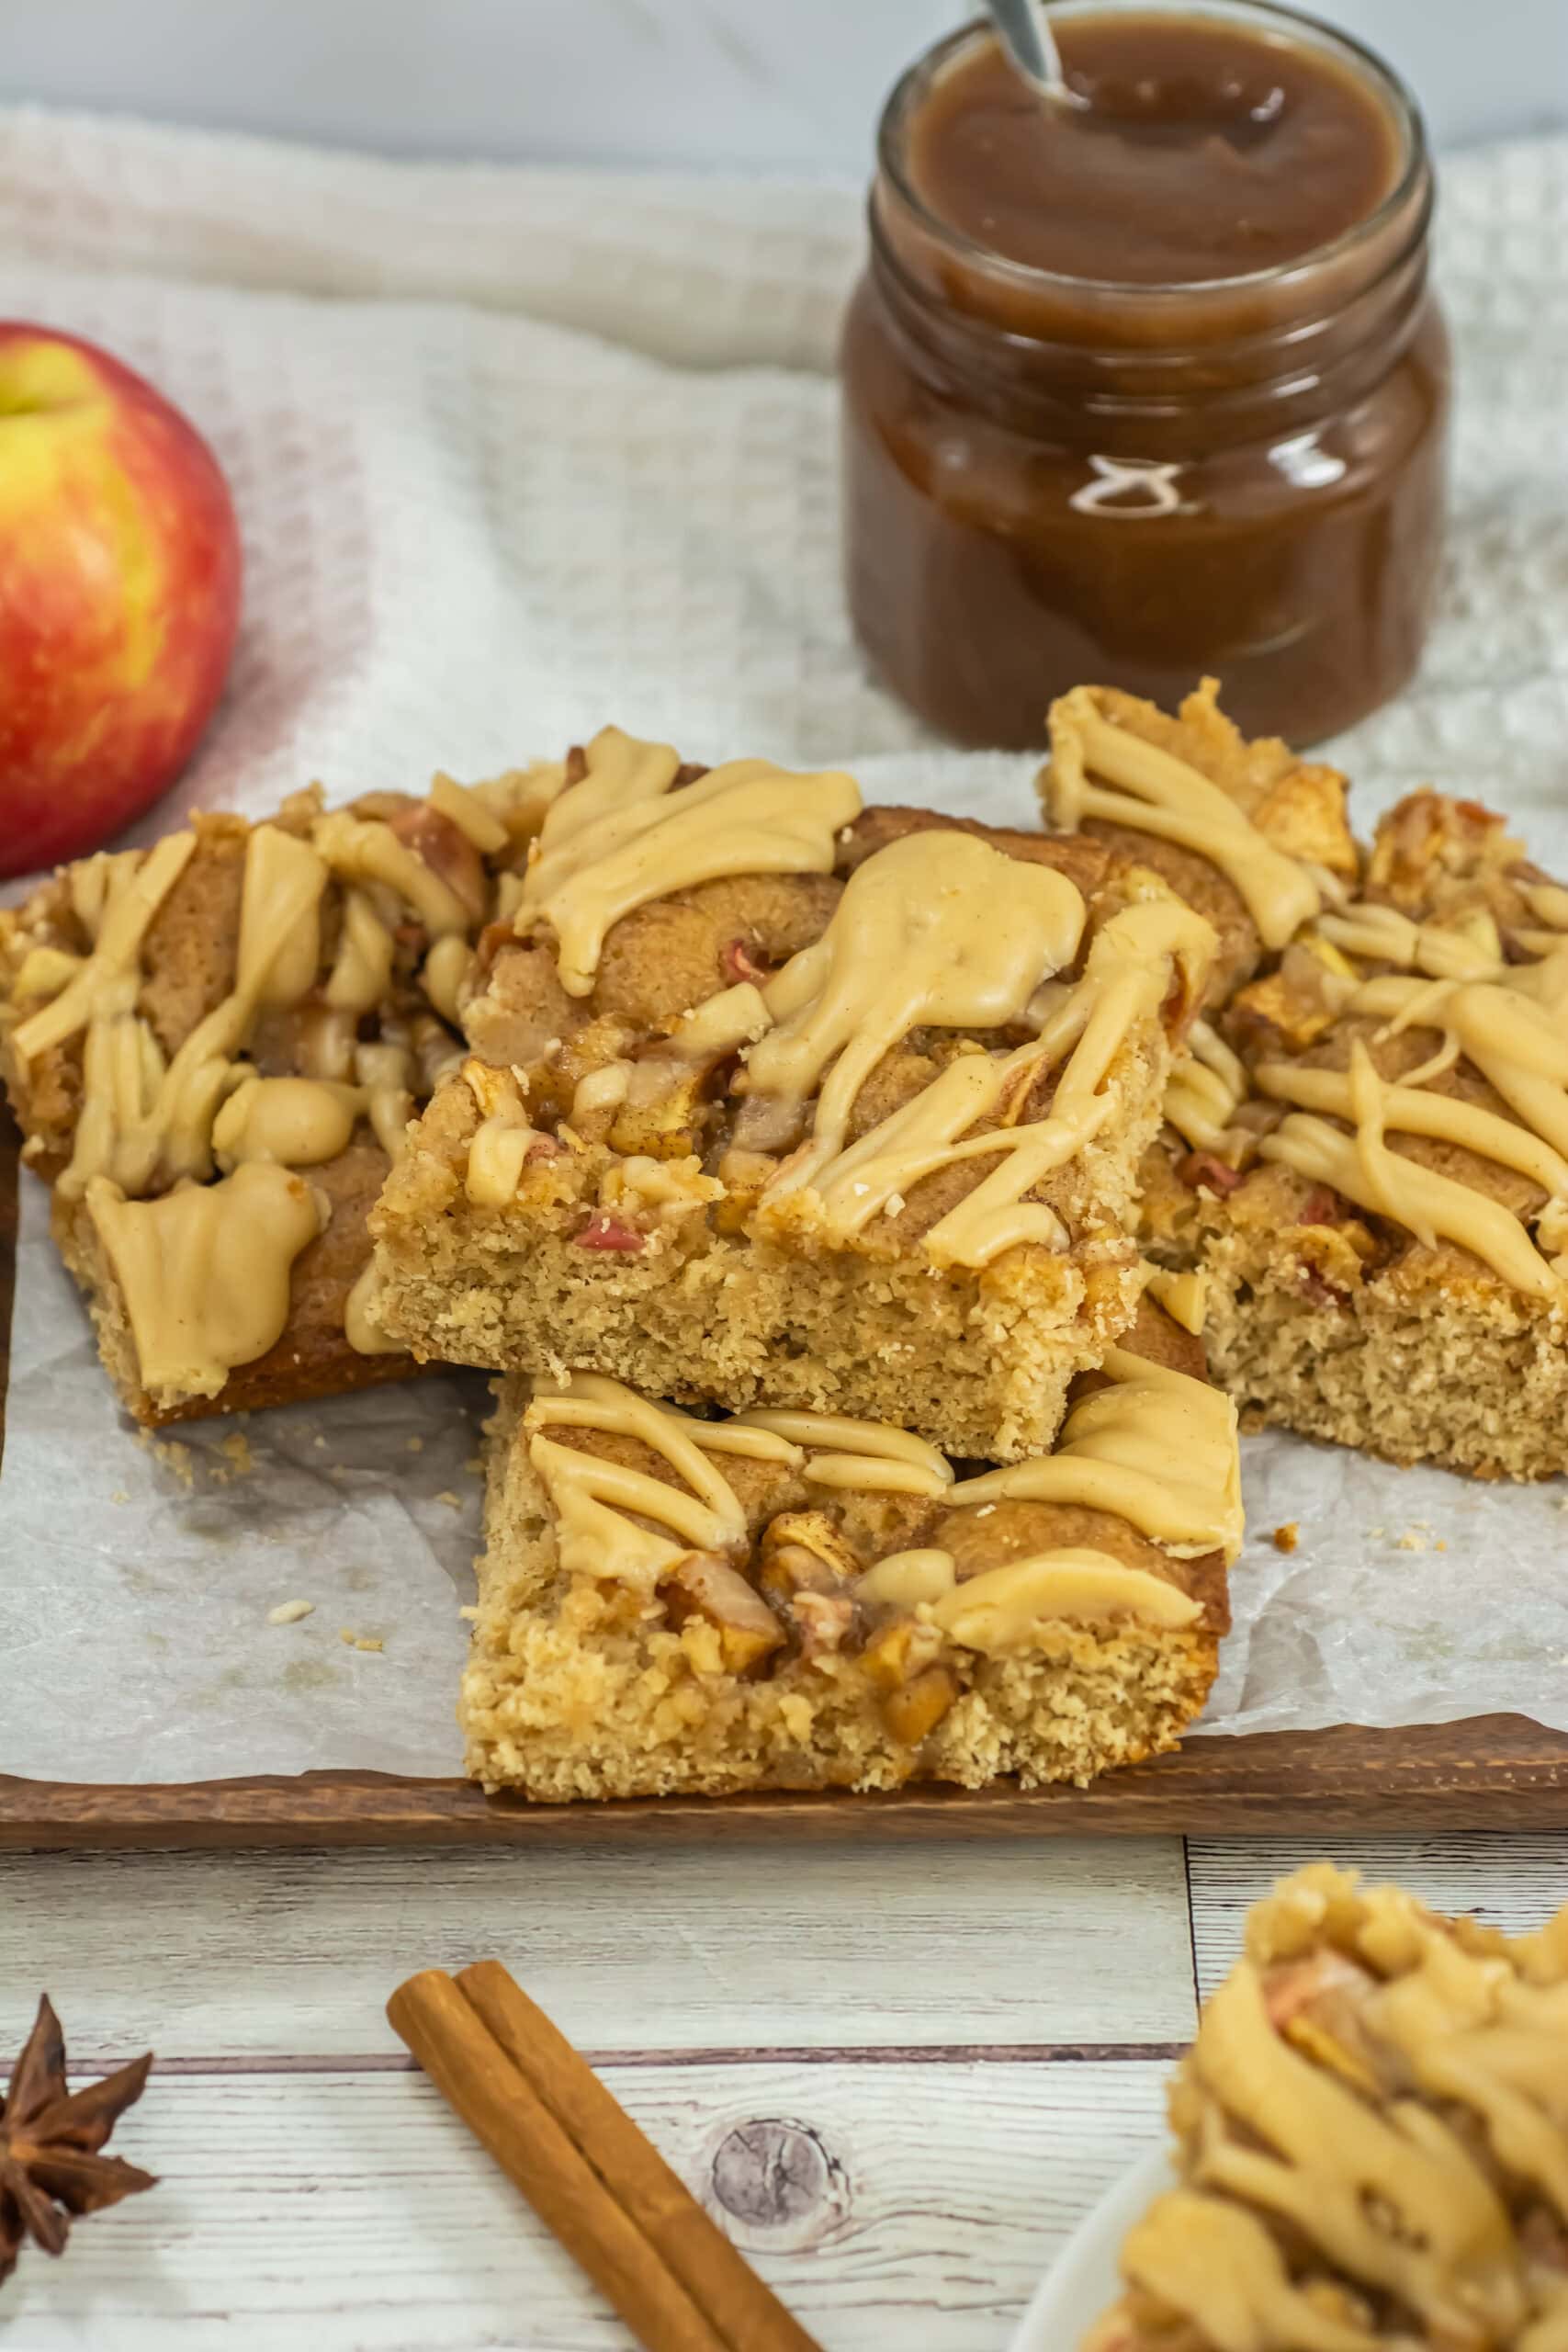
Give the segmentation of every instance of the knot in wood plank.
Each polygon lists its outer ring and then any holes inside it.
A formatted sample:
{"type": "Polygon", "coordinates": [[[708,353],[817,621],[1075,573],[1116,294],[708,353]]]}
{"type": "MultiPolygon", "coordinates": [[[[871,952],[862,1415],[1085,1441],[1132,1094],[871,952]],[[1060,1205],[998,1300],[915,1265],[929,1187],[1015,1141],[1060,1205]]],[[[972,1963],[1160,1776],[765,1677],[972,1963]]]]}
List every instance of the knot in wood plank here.
{"type": "Polygon", "coordinates": [[[749,2227],[795,2232],[808,2220],[835,2218],[841,2200],[837,2192],[843,2176],[812,2129],[783,2119],[758,2119],[732,2129],[720,2143],[712,2160],[713,2195],[725,2212],[749,2227]]]}

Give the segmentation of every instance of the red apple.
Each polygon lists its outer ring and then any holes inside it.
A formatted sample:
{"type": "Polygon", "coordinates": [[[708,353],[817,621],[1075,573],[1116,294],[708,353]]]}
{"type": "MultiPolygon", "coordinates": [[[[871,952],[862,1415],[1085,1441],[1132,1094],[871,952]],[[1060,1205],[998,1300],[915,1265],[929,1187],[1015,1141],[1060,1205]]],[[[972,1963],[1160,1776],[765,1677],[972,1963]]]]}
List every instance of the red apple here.
{"type": "Polygon", "coordinates": [[[90,851],[144,810],[185,766],[218,700],[239,622],[240,537],[226,482],[210,450],[187,420],[141,377],[90,343],[44,326],[0,320],[0,876],[24,872],[90,851]]]}

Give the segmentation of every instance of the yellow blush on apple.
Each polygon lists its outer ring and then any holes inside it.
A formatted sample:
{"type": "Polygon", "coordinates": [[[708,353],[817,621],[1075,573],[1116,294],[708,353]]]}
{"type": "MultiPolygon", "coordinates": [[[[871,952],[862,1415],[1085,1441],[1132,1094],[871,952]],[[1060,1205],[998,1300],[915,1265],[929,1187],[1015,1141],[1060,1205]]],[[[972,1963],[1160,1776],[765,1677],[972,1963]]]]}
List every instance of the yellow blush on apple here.
{"type": "Polygon", "coordinates": [[[130,821],[164,790],[188,761],[223,688],[238,625],[242,563],[239,532],[226,481],[209,448],[190,423],[145,380],[100,348],[47,326],[0,320],[0,877],[28,871],[91,851],[130,821]]]}

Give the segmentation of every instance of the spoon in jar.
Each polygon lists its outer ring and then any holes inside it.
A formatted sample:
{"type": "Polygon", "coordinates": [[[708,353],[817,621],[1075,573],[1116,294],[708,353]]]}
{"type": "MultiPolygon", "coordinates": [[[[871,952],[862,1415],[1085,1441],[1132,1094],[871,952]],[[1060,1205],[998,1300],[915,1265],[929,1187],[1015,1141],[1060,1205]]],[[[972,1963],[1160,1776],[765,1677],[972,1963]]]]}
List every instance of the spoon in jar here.
{"type": "Polygon", "coordinates": [[[1043,11],[1032,0],[987,0],[987,9],[1011,68],[1038,94],[1054,104],[1082,107],[1089,101],[1067,84],[1056,42],[1043,11]]]}

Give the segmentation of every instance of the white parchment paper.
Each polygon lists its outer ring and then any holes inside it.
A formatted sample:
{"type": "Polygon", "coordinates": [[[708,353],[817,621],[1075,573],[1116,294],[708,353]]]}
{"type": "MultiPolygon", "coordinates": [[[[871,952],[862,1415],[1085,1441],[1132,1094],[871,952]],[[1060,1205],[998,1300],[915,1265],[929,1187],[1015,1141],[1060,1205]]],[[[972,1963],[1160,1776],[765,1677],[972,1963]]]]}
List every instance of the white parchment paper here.
{"type": "MultiPolygon", "coordinates": [[[[247,613],[227,702],[191,772],[139,837],[203,803],[262,813],[311,775],[336,794],[488,771],[615,720],[708,759],[753,749],[788,762],[852,763],[870,797],[926,800],[1001,822],[1031,822],[1030,762],[944,751],[866,677],[846,629],[839,585],[833,331],[862,243],[858,192],[827,187],[394,164],[132,125],[0,108],[0,315],[40,318],[103,341],[164,387],[202,424],[232,481],[247,542],[247,613]]],[[[51,1778],[173,1780],[336,1766],[438,1773],[457,1768],[453,1711],[479,1522],[475,1457],[485,1384],[458,1374],[141,1442],[116,1408],[72,1288],[48,1247],[42,1192],[27,1178],[0,1514],[0,1770],[51,1778]],[[276,1626],[268,1612],[299,1599],[313,1613],[276,1626]]],[[[1362,821],[1425,779],[1509,808],[1543,861],[1568,867],[1568,484],[1559,389],[1568,373],[1568,141],[1472,153],[1447,169],[1440,277],[1456,334],[1460,387],[1453,544],[1428,660],[1417,685],[1340,747],[1362,821]]],[[[1497,1488],[1387,1467],[1287,1438],[1247,1442],[1247,1555],[1232,1580],[1237,1621],[1208,1723],[1214,1730],[1432,1721],[1508,1708],[1568,1729],[1568,1528],[1558,1488],[1497,1488]],[[1300,1546],[1280,1554],[1270,1531],[1292,1521],[1300,1546]]]]}

